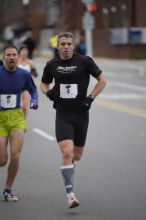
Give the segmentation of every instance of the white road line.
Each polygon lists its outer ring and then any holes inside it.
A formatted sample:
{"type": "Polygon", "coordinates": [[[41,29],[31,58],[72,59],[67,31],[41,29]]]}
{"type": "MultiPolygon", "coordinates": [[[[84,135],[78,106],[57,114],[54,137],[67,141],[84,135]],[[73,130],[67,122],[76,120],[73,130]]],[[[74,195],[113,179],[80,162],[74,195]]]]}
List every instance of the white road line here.
{"type": "Polygon", "coordinates": [[[129,84],[119,82],[115,81],[110,81],[109,80],[108,85],[113,86],[117,86],[123,88],[131,89],[142,92],[146,92],[146,88],[141,86],[129,84]]]}
{"type": "Polygon", "coordinates": [[[45,138],[51,141],[57,140],[55,138],[55,137],[50,135],[38,128],[33,128],[32,130],[36,133],[45,138]]]}
{"type": "Polygon", "coordinates": [[[126,78],[130,76],[131,78],[132,74],[133,73],[126,73],[126,75],[121,75],[120,73],[114,72],[109,72],[109,71],[105,73],[105,76],[108,77],[121,78],[123,77],[126,78]]]}
{"type": "MultiPolygon", "coordinates": [[[[141,92],[146,92],[146,87],[133,84],[123,83],[118,81],[112,80],[108,80],[107,82],[107,86],[114,87],[112,86],[119,87],[127,89],[130,89],[141,92]]],[[[95,80],[92,76],[91,81],[92,83],[96,83],[96,78],[95,80]]]]}
{"type": "Polygon", "coordinates": [[[99,97],[103,99],[112,100],[146,100],[146,94],[138,95],[140,94],[128,93],[116,93],[112,94],[100,94],[99,97]]]}

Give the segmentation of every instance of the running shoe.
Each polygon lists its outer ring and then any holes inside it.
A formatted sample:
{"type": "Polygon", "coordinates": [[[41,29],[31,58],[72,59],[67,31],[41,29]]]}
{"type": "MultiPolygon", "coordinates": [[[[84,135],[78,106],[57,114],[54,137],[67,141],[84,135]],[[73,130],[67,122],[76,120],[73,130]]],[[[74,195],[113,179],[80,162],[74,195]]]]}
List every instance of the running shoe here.
{"type": "Polygon", "coordinates": [[[74,194],[75,193],[69,193],[71,194],[67,194],[67,202],[70,209],[73,208],[78,207],[79,206],[79,202],[76,198],[74,194]]]}
{"type": "Polygon", "coordinates": [[[5,189],[3,192],[3,199],[4,201],[8,201],[17,202],[18,201],[18,197],[9,189],[5,189]]]}

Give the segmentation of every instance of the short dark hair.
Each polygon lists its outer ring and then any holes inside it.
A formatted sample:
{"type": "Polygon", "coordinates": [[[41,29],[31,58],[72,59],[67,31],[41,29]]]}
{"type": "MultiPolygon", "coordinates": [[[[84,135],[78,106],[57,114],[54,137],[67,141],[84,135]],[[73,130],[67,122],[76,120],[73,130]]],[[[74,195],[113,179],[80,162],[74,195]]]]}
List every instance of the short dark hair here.
{"type": "Polygon", "coordinates": [[[17,53],[18,51],[18,50],[16,46],[12,44],[8,44],[4,46],[3,51],[4,53],[6,50],[7,49],[12,49],[10,48],[16,49],[17,53]]]}
{"type": "Polygon", "coordinates": [[[59,39],[63,37],[70,38],[72,38],[74,43],[74,36],[73,33],[69,32],[62,32],[58,34],[58,37],[57,42],[59,42],[59,39]]]}

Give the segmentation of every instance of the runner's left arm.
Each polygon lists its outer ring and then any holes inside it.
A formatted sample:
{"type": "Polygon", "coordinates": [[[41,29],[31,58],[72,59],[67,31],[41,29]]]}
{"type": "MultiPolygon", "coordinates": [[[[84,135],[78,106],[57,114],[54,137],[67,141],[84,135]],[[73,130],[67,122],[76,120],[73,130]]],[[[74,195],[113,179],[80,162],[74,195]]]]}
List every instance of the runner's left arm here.
{"type": "Polygon", "coordinates": [[[30,104],[30,108],[37,109],[38,107],[38,92],[35,84],[31,76],[31,75],[26,76],[28,77],[26,85],[26,88],[29,92],[31,96],[30,104]]]}

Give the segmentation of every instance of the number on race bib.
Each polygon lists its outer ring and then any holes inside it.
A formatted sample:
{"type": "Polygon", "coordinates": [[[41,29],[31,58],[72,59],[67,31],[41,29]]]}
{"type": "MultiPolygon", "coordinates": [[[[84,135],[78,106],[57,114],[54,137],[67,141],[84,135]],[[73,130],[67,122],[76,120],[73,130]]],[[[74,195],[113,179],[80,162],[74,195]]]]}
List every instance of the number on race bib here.
{"type": "Polygon", "coordinates": [[[0,106],[3,108],[7,108],[5,109],[10,108],[15,108],[16,107],[17,99],[17,95],[12,94],[9,94],[5,95],[0,95],[0,106]]]}
{"type": "Polygon", "coordinates": [[[72,98],[76,98],[77,94],[78,96],[78,91],[77,84],[60,84],[60,97],[62,98],[66,98],[71,99],[72,98]]]}

